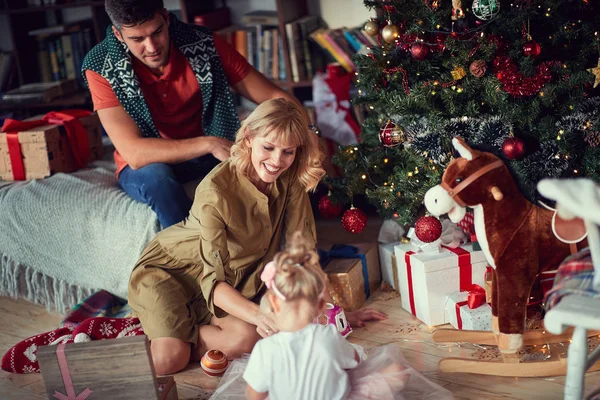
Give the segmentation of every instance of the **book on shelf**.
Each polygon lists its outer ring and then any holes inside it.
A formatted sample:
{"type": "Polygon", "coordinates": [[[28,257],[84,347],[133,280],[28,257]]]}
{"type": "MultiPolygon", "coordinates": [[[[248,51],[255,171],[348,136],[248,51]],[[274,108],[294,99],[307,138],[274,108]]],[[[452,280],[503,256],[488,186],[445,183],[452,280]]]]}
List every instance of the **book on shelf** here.
{"type": "Polygon", "coordinates": [[[2,102],[19,103],[28,103],[35,102],[46,103],[51,101],[56,98],[73,93],[77,90],[77,86],[75,80],[63,80],[65,81],[49,82],[37,82],[23,85],[16,89],[11,90],[5,93],[2,98],[2,102]]]}
{"type": "Polygon", "coordinates": [[[279,21],[278,22],[277,11],[265,10],[257,10],[246,13],[242,16],[241,21],[243,24],[252,25],[278,25],[279,21]]]}
{"type": "Polygon", "coordinates": [[[310,35],[318,29],[320,25],[320,21],[319,17],[313,16],[307,16],[286,24],[285,27],[288,44],[289,55],[292,77],[295,82],[312,79],[316,71],[323,68],[320,55],[313,44],[310,39],[310,35]]]}

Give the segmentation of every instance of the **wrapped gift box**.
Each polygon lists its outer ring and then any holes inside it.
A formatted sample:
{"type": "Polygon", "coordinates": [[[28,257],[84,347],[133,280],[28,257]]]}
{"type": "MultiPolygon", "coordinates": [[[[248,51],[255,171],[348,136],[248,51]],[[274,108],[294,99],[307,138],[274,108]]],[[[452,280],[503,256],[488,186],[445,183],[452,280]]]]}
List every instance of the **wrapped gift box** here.
{"type": "Polygon", "coordinates": [[[379,287],[381,280],[381,276],[379,264],[378,250],[375,243],[352,244],[352,246],[358,249],[358,253],[364,256],[361,258],[333,258],[324,266],[324,270],[328,277],[330,293],[335,303],[339,305],[346,311],[354,311],[361,307],[369,296],[372,293],[379,287]]]}
{"type": "Polygon", "coordinates": [[[448,296],[445,309],[445,316],[446,322],[450,323],[455,329],[470,330],[476,330],[491,331],[491,326],[492,314],[490,304],[484,303],[475,308],[471,309],[468,304],[469,291],[456,292],[448,296]]]}
{"type": "Polygon", "coordinates": [[[466,244],[455,249],[441,247],[439,252],[415,252],[415,247],[409,243],[396,245],[395,249],[402,306],[406,310],[428,325],[433,326],[446,323],[444,309],[447,296],[455,292],[467,290],[472,284],[485,285],[484,279],[487,262],[483,251],[474,251],[471,243],[466,244]]]}
{"type": "Polygon", "coordinates": [[[381,268],[381,279],[385,282],[392,286],[396,291],[399,291],[398,275],[398,271],[396,262],[396,258],[394,253],[394,249],[396,245],[400,244],[400,242],[392,242],[394,243],[381,244],[380,243],[378,247],[379,251],[379,260],[381,268]]]}
{"type": "Polygon", "coordinates": [[[150,345],[145,335],[117,339],[95,340],[90,342],[62,344],[41,347],[36,351],[48,399],[60,398],[79,399],[139,399],[178,400],[177,388],[172,376],[156,378],[150,355],[150,345]],[[54,396],[59,393],[64,396],[54,396]]]}
{"type": "MultiPolygon", "coordinates": [[[[20,132],[17,135],[26,179],[41,179],[59,172],[71,172],[76,169],[76,165],[67,134],[62,126],[50,124],[40,126],[20,132]]],[[[85,128],[90,146],[90,162],[102,157],[102,137],[99,119],[96,114],[78,119],[85,128]]],[[[0,180],[10,181],[14,180],[13,167],[11,159],[11,154],[6,133],[0,133],[0,180]]],[[[29,118],[29,120],[39,120],[42,116],[29,118]]]]}

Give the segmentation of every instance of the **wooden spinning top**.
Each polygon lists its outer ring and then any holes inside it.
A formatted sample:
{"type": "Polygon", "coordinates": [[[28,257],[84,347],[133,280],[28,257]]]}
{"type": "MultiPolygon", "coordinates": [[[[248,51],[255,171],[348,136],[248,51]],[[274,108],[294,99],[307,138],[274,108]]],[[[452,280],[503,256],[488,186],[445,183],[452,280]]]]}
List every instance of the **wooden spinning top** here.
{"type": "Polygon", "coordinates": [[[201,368],[207,375],[212,376],[221,376],[226,371],[228,364],[228,360],[225,354],[218,350],[208,350],[204,355],[201,360],[201,368]]]}

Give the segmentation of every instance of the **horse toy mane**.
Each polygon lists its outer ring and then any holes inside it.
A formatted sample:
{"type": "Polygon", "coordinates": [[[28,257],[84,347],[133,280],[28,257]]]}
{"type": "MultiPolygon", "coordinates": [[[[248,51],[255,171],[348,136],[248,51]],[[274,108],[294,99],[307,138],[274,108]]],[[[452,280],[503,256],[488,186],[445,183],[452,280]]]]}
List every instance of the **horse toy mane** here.
{"type": "Polygon", "coordinates": [[[438,216],[446,213],[453,222],[459,222],[465,215],[467,206],[474,210],[474,221],[477,238],[489,264],[494,270],[492,285],[492,329],[498,336],[498,345],[502,354],[515,354],[522,346],[522,334],[525,328],[526,309],[532,285],[539,273],[554,269],[572,252],[570,245],[558,239],[553,233],[553,211],[534,205],[522,195],[505,164],[496,155],[472,149],[458,136],[451,141],[461,157],[453,160],[445,170],[441,184],[429,189],[423,202],[430,213],[438,216]]]}

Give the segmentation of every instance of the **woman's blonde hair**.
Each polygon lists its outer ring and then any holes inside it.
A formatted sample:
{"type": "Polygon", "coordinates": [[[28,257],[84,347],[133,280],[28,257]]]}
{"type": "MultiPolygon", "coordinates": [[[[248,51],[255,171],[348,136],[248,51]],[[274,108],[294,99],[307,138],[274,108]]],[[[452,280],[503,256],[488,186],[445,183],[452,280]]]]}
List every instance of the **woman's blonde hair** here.
{"type": "Polygon", "coordinates": [[[260,104],[242,123],[236,135],[235,142],[231,149],[231,163],[248,176],[253,168],[251,160],[251,149],[246,140],[256,136],[266,137],[273,135],[297,147],[294,163],[291,168],[295,168],[298,178],[307,191],[315,189],[319,181],[326,174],[321,164],[325,156],[319,147],[317,137],[310,132],[306,124],[306,120],[298,106],[293,102],[281,98],[266,101],[260,104]]]}
{"type": "MultiPolygon", "coordinates": [[[[279,292],[285,297],[285,301],[291,301],[301,299],[305,299],[316,305],[323,296],[324,290],[327,290],[327,279],[326,275],[320,267],[318,254],[308,241],[303,237],[301,232],[297,231],[293,235],[285,251],[281,251],[275,256],[274,260],[276,271],[273,283],[279,292]]],[[[265,294],[262,299],[261,304],[261,310],[268,312],[272,312],[270,303],[266,301],[267,295],[265,294]]],[[[267,293],[274,291],[270,288],[267,293]]]]}

